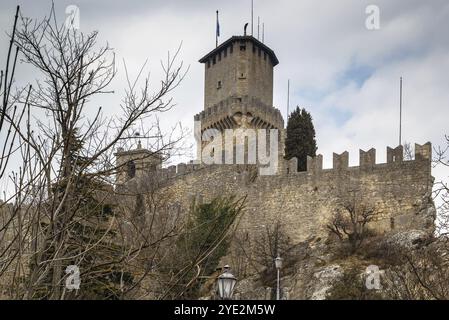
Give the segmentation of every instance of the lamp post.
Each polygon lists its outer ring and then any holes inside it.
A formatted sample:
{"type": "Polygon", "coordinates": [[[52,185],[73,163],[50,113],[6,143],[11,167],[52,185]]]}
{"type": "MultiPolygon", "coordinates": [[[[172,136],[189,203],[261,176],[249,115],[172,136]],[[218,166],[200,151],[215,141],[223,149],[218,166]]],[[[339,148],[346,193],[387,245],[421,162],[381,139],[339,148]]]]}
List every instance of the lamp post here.
{"type": "Polygon", "coordinates": [[[224,265],[224,272],[219,276],[217,281],[218,293],[221,300],[231,300],[232,298],[234,288],[237,281],[237,278],[231,273],[229,272],[230,268],[227,264],[225,267],[224,265]]]}
{"type": "Polygon", "coordinates": [[[278,255],[275,259],[275,266],[277,270],[277,287],[276,296],[276,300],[280,300],[280,270],[282,267],[282,261],[283,259],[279,256],[279,252],[278,255]]]}

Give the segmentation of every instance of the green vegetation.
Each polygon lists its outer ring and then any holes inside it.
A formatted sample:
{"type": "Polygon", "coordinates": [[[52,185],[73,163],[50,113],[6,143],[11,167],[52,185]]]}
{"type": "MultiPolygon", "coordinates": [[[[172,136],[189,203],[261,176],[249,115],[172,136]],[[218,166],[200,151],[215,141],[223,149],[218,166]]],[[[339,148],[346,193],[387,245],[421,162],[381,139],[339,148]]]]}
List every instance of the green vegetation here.
{"type": "Polygon", "coordinates": [[[213,274],[218,266],[221,258],[226,255],[229,247],[233,226],[244,207],[245,198],[236,200],[233,196],[228,198],[216,198],[209,203],[201,204],[192,203],[191,212],[184,232],[178,239],[172,255],[172,263],[167,267],[171,270],[165,270],[166,274],[172,274],[176,275],[169,293],[172,298],[194,299],[199,297],[202,286],[206,283],[207,277],[213,274]]]}
{"type": "Polygon", "coordinates": [[[288,119],[287,130],[287,135],[285,143],[285,158],[289,160],[294,157],[296,157],[298,161],[298,171],[307,171],[307,156],[316,156],[317,146],[315,136],[315,131],[310,113],[303,108],[302,110],[298,106],[291,114],[288,119]]]}

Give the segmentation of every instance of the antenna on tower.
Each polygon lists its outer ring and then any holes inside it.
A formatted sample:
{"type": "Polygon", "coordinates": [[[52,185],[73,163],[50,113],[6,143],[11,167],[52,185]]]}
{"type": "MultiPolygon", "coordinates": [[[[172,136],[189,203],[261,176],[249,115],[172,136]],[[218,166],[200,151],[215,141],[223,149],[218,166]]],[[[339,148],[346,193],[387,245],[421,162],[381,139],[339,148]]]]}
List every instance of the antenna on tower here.
{"type": "Polygon", "coordinates": [[[288,123],[289,111],[289,101],[290,85],[290,79],[288,79],[287,97],[287,121],[288,123]]]}
{"type": "Polygon", "coordinates": [[[262,43],[264,43],[264,23],[262,23],[262,43]]]}
{"type": "Polygon", "coordinates": [[[218,38],[220,35],[219,17],[219,12],[217,9],[216,14],[216,47],[218,47],[218,38]]]}
{"type": "Polygon", "coordinates": [[[259,41],[259,36],[260,22],[260,16],[258,16],[258,20],[257,33],[257,38],[259,41]]]}
{"type": "Polygon", "coordinates": [[[402,145],[402,87],[403,79],[404,78],[400,77],[400,107],[399,124],[399,145],[402,145]]]}
{"type": "Polygon", "coordinates": [[[253,36],[253,26],[254,22],[253,15],[254,7],[253,0],[251,0],[251,36],[253,36]]]}

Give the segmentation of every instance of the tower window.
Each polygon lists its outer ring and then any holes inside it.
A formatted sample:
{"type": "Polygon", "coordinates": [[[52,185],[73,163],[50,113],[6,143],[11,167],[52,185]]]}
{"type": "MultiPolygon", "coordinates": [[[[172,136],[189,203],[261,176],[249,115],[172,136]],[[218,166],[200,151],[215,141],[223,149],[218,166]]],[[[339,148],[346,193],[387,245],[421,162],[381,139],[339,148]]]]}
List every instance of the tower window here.
{"type": "Polygon", "coordinates": [[[214,66],[216,63],[216,59],[217,58],[213,57],[213,62],[214,66]]]}
{"type": "Polygon", "coordinates": [[[230,54],[234,53],[233,52],[233,46],[231,43],[230,50],[230,54]]]}
{"type": "Polygon", "coordinates": [[[221,52],[219,52],[218,55],[218,61],[221,61],[221,52]]]}
{"type": "Polygon", "coordinates": [[[218,81],[217,85],[217,89],[219,89],[223,86],[222,85],[221,81],[218,81]]]}
{"type": "Polygon", "coordinates": [[[243,40],[244,41],[240,41],[240,51],[246,51],[246,42],[243,40]]]}
{"type": "Polygon", "coordinates": [[[135,162],[131,160],[127,164],[127,174],[129,178],[134,178],[136,173],[136,167],[135,162]]]}
{"type": "Polygon", "coordinates": [[[224,48],[224,59],[227,55],[227,48],[228,47],[224,48]]]}

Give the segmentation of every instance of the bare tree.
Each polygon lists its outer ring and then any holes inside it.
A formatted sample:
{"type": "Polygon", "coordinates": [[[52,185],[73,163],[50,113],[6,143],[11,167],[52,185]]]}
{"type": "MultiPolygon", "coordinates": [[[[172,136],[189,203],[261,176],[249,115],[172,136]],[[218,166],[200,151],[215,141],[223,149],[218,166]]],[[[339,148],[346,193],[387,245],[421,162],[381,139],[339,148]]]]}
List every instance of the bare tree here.
{"type": "Polygon", "coordinates": [[[285,232],[283,224],[278,220],[271,226],[266,226],[265,231],[254,239],[254,260],[261,266],[263,266],[264,271],[269,274],[274,272],[275,267],[275,258],[280,254],[285,260],[289,251],[292,247],[291,241],[285,232]]]}
{"type": "MultiPolygon", "coordinates": [[[[133,125],[143,119],[154,124],[149,128],[160,136],[152,155],[169,152],[182,137],[172,134],[161,136],[156,115],[173,107],[169,94],[182,80],[185,74],[182,64],[177,63],[179,49],[162,64],[164,75],[157,90],[152,92],[148,76],[141,82],[144,66],[135,80],[127,78],[128,88],[120,106],[121,112],[109,117],[91,102],[95,96],[112,92],[109,87],[117,72],[114,53],[108,45],[97,47],[97,32],[86,34],[57,23],[53,7],[48,17],[39,22],[20,16],[20,27],[15,22],[9,49],[6,72],[2,76],[3,100],[1,118],[1,128],[5,123],[9,128],[7,137],[17,145],[16,149],[6,142],[2,145],[3,151],[1,173],[5,172],[8,156],[14,152],[20,155],[23,166],[13,168],[9,179],[13,185],[11,195],[2,206],[0,236],[8,240],[0,249],[0,282],[10,289],[9,296],[16,298],[45,298],[54,299],[77,298],[121,298],[136,284],[134,280],[124,282],[124,275],[130,275],[126,265],[140,249],[122,245],[116,236],[122,221],[121,211],[115,208],[114,174],[121,169],[114,164],[113,151],[133,130],[133,125]],[[17,47],[11,74],[14,74],[15,64],[19,52],[23,61],[32,66],[39,76],[35,86],[19,90],[13,99],[9,100],[12,78],[8,73],[11,48],[14,43],[17,47]],[[66,291],[64,269],[71,264],[82,266],[83,283],[93,288],[89,294],[66,291]],[[118,277],[118,287],[111,288],[105,281],[118,277]],[[11,107],[12,100],[23,107],[11,107]],[[96,296],[98,285],[103,293],[96,296]]],[[[150,240],[154,248],[167,237],[165,233],[150,240]]]]}
{"type": "MultiPolygon", "coordinates": [[[[5,122],[6,114],[11,112],[11,107],[14,102],[10,100],[11,92],[11,88],[14,81],[14,78],[19,49],[17,47],[14,55],[12,58],[11,56],[14,46],[14,42],[19,12],[19,6],[17,6],[11,35],[7,54],[5,70],[0,70],[0,98],[1,102],[0,115],[0,133],[5,139],[2,143],[1,147],[0,170],[0,180],[4,175],[11,155],[14,151],[14,147],[16,147],[15,140],[15,133],[12,125],[5,122]]],[[[17,110],[12,111],[16,112],[17,110]]]]}
{"type": "MultiPolygon", "coordinates": [[[[434,198],[439,198],[441,203],[437,209],[438,213],[436,221],[436,233],[441,236],[445,236],[449,235],[449,185],[446,178],[445,179],[435,182],[434,187],[434,198]]],[[[449,161],[448,157],[449,147],[449,136],[445,135],[445,145],[438,147],[435,151],[435,158],[433,159],[434,165],[440,167],[449,168],[449,161]]]]}
{"type": "Polygon", "coordinates": [[[414,156],[414,152],[411,143],[407,142],[404,142],[403,146],[404,154],[404,160],[413,160],[414,156]]]}
{"type": "Polygon", "coordinates": [[[368,233],[367,225],[376,217],[377,211],[373,208],[365,204],[357,197],[355,191],[352,199],[345,201],[340,208],[336,211],[327,227],[330,232],[338,237],[342,241],[348,240],[351,248],[350,250],[352,254],[361,246],[368,233]]]}
{"type": "Polygon", "coordinates": [[[387,298],[391,299],[408,300],[445,300],[449,299],[449,264],[447,252],[447,238],[438,238],[413,249],[401,247],[387,248],[382,248],[386,251],[384,254],[387,258],[388,266],[383,277],[384,288],[384,292],[387,298]]]}

